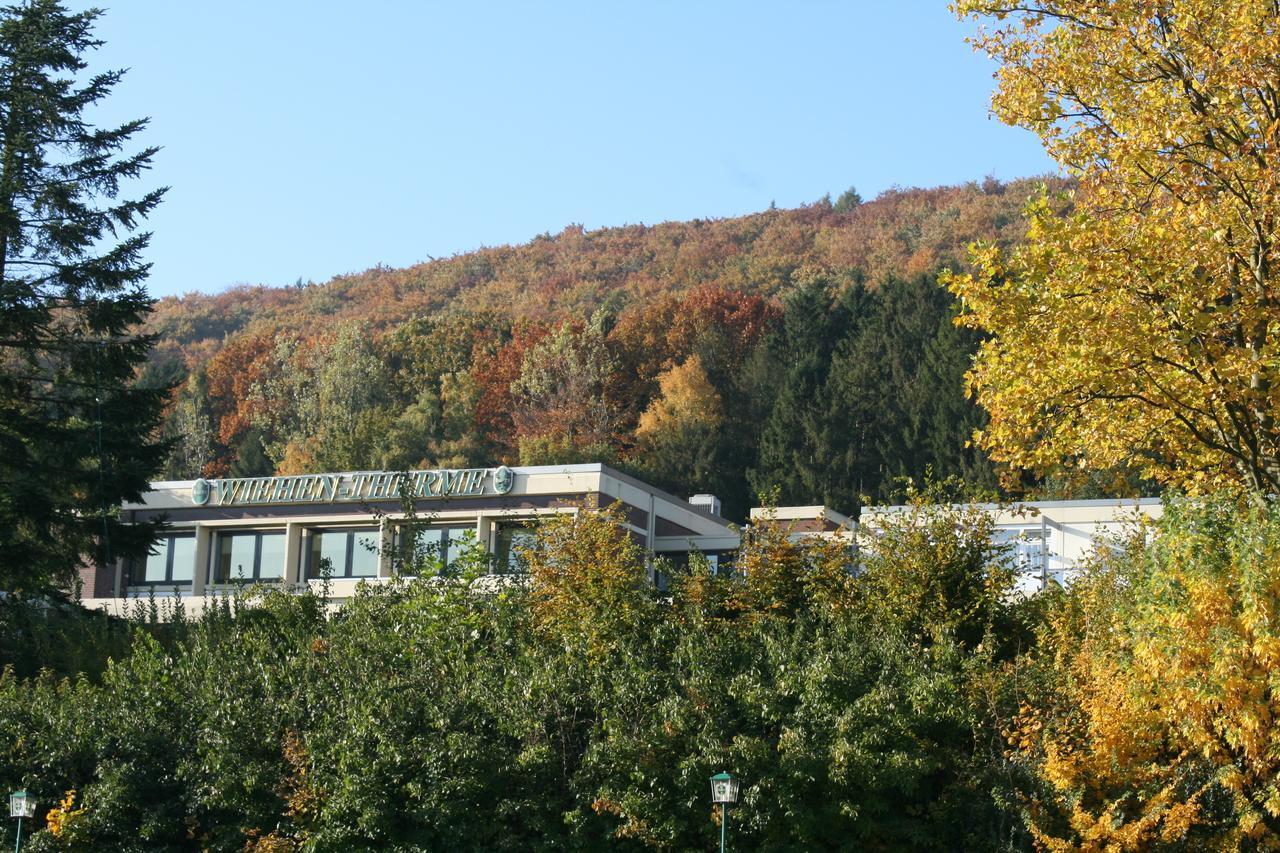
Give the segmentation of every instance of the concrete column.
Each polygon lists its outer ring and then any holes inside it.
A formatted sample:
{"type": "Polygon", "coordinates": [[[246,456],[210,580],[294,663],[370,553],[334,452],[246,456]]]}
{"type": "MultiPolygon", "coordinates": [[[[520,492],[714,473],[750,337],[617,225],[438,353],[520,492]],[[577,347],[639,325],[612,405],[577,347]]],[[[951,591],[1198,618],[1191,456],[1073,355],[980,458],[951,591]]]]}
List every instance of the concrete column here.
{"type": "Polygon", "coordinates": [[[1041,566],[1040,591],[1044,593],[1048,588],[1049,560],[1049,553],[1051,545],[1047,520],[1042,512],[1041,514],[1041,566]]]}
{"type": "Polygon", "coordinates": [[[379,566],[378,577],[390,577],[392,573],[392,565],[391,554],[395,529],[395,525],[388,522],[387,518],[383,517],[380,522],[379,566]]]}
{"type": "Polygon", "coordinates": [[[287,586],[297,585],[302,578],[300,570],[300,562],[303,527],[300,523],[286,523],[285,533],[286,537],[285,564],[282,574],[283,583],[287,586]]]}
{"type": "Polygon", "coordinates": [[[646,556],[647,572],[650,582],[657,586],[658,582],[657,572],[654,564],[656,525],[656,498],[651,492],[648,496],[648,513],[646,531],[646,556]]]}
{"type": "Polygon", "coordinates": [[[205,525],[197,524],[195,528],[195,564],[192,582],[192,596],[205,596],[205,590],[208,579],[210,567],[211,547],[213,538],[211,528],[205,525]]]}
{"type": "Polygon", "coordinates": [[[495,525],[491,518],[482,515],[477,518],[476,527],[477,542],[487,553],[492,554],[496,544],[494,540],[494,533],[495,525]]]}
{"type": "Polygon", "coordinates": [[[297,562],[297,575],[299,584],[304,584],[308,582],[306,571],[312,550],[314,531],[308,528],[302,528],[300,540],[300,549],[299,558],[297,562]]]}

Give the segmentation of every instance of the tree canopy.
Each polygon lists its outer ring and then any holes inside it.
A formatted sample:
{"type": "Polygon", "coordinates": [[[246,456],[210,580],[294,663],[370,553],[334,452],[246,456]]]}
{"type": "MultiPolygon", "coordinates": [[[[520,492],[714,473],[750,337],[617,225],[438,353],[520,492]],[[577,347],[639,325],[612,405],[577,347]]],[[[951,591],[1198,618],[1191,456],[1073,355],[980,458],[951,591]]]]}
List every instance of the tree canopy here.
{"type": "Polygon", "coordinates": [[[965,301],[967,323],[988,332],[970,379],[992,420],[981,439],[996,457],[1019,467],[1044,469],[1065,459],[1081,469],[1128,465],[1165,483],[1196,490],[1230,483],[1269,493],[1280,491],[1280,442],[1277,327],[1277,250],[1280,105],[1280,12],[1264,0],[1121,0],[1107,3],[1061,0],[1017,4],[964,0],[953,5],[958,14],[988,22],[972,41],[1000,64],[993,110],[1002,120],[1037,132],[1050,155],[1079,180],[1070,212],[1057,211],[1046,193],[1031,205],[1027,245],[1007,251],[988,244],[974,249],[975,274],[950,276],[949,287],[965,301]]]}
{"type": "Polygon", "coordinates": [[[133,230],[159,202],[164,190],[147,191],[135,200],[119,198],[120,185],[146,171],[156,148],[128,149],[145,119],[105,128],[94,127],[85,117],[121,80],[121,71],[102,72],[81,80],[86,53],[98,45],[91,32],[98,11],[70,14],[55,0],[36,0],[0,10],[0,589],[23,594],[70,587],[82,559],[103,563],[148,550],[153,530],[120,523],[118,509],[122,500],[137,499],[163,463],[167,447],[155,438],[168,389],[135,385],[134,374],[145,362],[152,338],[136,333],[153,304],[142,287],[149,267],[140,259],[149,237],[133,230]]]}

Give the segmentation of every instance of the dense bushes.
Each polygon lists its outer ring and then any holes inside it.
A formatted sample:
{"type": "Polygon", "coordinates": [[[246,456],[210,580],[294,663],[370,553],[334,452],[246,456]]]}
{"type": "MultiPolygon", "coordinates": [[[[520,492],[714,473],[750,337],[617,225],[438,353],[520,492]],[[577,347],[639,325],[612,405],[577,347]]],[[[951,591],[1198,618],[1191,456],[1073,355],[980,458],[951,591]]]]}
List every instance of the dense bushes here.
{"type": "Polygon", "coordinates": [[[1280,723],[1276,717],[1280,701],[1280,507],[1259,502],[1166,501],[1165,518],[1153,529],[1136,528],[1100,555],[1096,566],[1047,614],[1038,651],[1025,659],[1024,669],[1035,676],[1010,735],[1041,787],[1027,800],[1035,834],[1045,849],[1186,850],[1271,850],[1280,845],[1280,723]]]}
{"type": "Polygon", "coordinates": [[[714,575],[701,560],[675,576],[669,596],[658,596],[646,581],[644,559],[608,512],[549,521],[528,556],[531,582],[477,591],[471,580],[484,561],[456,574],[370,586],[333,613],[319,596],[256,592],[158,633],[135,625],[132,648],[94,678],[0,676],[0,784],[31,789],[51,813],[31,849],[493,849],[708,848],[718,832],[706,780],[726,768],[744,779],[742,802],[731,813],[730,834],[740,848],[991,849],[1020,846],[1020,820],[991,791],[1012,791],[998,726],[1015,710],[999,673],[1021,637],[1016,607],[982,578],[1003,576],[984,534],[922,510],[899,518],[901,541],[952,561],[948,576],[970,573],[976,581],[941,590],[889,557],[854,577],[842,546],[797,546],[766,528],[749,534],[735,575],[714,575]],[[884,620],[885,597],[916,604],[915,617],[884,620]],[[944,531],[955,547],[933,549],[931,532],[944,531]]]}
{"type": "Polygon", "coordinates": [[[25,641],[27,665],[58,647],[49,638],[63,635],[80,650],[48,659],[62,669],[86,663],[86,675],[0,675],[0,786],[33,790],[45,812],[31,849],[217,850],[504,849],[710,849],[718,832],[707,777],[726,768],[744,780],[729,828],[737,849],[996,850],[1270,850],[1280,838],[1276,659],[1280,645],[1280,509],[1223,500],[1167,501],[1165,518],[1108,542],[1073,586],[1023,602],[1008,597],[1012,577],[983,512],[920,505],[883,520],[851,570],[849,550],[830,541],[797,545],[767,523],[746,531],[734,574],[714,574],[703,560],[673,574],[669,592],[659,594],[647,581],[644,556],[610,511],[547,520],[526,555],[528,578],[478,581],[488,559],[477,551],[447,576],[419,569],[420,578],[367,586],[337,610],[320,596],[254,591],[177,621],[88,622],[71,634],[60,611],[4,623],[5,636],[25,641]]]}

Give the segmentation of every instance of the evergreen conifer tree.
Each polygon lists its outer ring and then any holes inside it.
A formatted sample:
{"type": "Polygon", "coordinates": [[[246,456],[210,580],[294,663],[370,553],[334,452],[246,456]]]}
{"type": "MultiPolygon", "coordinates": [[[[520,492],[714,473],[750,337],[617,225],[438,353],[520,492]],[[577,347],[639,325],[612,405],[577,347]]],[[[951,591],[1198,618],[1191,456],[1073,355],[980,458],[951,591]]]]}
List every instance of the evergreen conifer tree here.
{"type": "Polygon", "coordinates": [[[846,424],[849,440],[858,446],[845,448],[845,455],[856,454],[857,463],[849,462],[859,484],[859,492],[881,500],[894,500],[905,476],[920,482],[928,476],[943,477],[957,474],[973,485],[994,485],[987,456],[969,445],[973,430],[982,424],[983,414],[964,394],[964,373],[977,346],[976,336],[954,326],[954,300],[926,274],[907,279],[890,278],[874,293],[875,311],[848,334],[837,352],[829,392],[835,422],[846,424]]]}
{"type": "Polygon", "coordinates": [[[825,393],[832,438],[829,450],[831,467],[838,473],[841,490],[840,502],[833,506],[841,511],[856,512],[862,496],[883,497],[886,472],[884,456],[886,438],[896,427],[894,400],[899,390],[891,385],[885,359],[886,342],[883,333],[887,322],[883,315],[881,295],[859,285],[845,293],[842,299],[851,318],[835,351],[825,393]]]}
{"type": "Polygon", "coordinates": [[[84,114],[109,94],[124,72],[111,71],[80,79],[86,53],[100,44],[91,34],[98,10],[71,14],[56,0],[32,0],[0,10],[0,590],[23,595],[70,587],[84,560],[109,563],[118,557],[145,554],[154,533],[152,527],[127,525],[119,519],[119,503],[138,498],[163,462],[167,447],[155,436],[168,388],[140,388],[132,381],[152,341],[133,332],[153,305],[142,284],[150,267],[140,259],[150,235],[133,230],[161,199],[162,188],[128,201],[118,197],[121,184],[147,170],[157,149],[126,150],[145,118],[107,129],[91,125],[84,114]]]}
{"type": "Polygon", "coordinates": [[[838,299],[832,300],[829,281],[815,280],[800,287],[787,302],[782,328],[772,343],[772,359],[785,366],[786,374],[776,388],[773,405],[761,432],[757,464],[749,475],[753,487],[760,493],[777,486],[783,503],[819,500],[841,511],[856,511],[859,484],[855,471],[861,464],[858,452],[860,430],[832,394],[832,365],[844,339],[857,334],[876,310],[874,298],[858,281],[846,288],[838,299]]]}

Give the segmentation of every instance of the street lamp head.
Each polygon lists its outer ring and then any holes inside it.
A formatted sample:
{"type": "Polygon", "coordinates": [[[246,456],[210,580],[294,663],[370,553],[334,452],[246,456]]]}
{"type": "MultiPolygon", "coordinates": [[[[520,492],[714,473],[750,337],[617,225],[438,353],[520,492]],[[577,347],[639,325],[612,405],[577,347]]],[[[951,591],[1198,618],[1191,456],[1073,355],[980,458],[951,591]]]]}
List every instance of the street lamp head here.
{"type": "Polygon", "coordinates": [[[739,788],[739,780],[725,771],[711,776],[712,798],[712,803],[737,803],[739,788]]]}
{"type": "Polygon", "coordinates": [[[11,792],[9,799],[10,817],[15,818],[32,818],[35,814],[36,802],[34,798],[29,796],[25,790],[11,792]]]}

